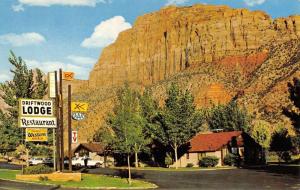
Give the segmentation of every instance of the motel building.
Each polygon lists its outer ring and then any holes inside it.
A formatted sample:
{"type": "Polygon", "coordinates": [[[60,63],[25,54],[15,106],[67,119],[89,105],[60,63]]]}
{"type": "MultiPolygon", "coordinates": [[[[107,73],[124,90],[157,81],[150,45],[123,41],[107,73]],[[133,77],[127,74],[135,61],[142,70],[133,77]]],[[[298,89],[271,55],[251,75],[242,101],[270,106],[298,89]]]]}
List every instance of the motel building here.
{"type": "MultiPolygon", "coordinates": [[[[240,156],[242,164],[256,164],[261,163],[264,159],[264,155],[262,151],[262,147],[255,142],[250,136],[245,133],[241,131],[234,131],[230,132],[212,132],[204,134],[199,134],[197,135],[189,141],[187,150],[181,150],[178,156],[178,167],[185,167],[191,163],[195,167],[199,167],[199,160],[206,156],[216,156],[219,160],[217,166],[223,166],[226,155],[230,153],[235,154],[240,156]]],[[[175,167],[175,163],[170,167],[175,167]]]]}

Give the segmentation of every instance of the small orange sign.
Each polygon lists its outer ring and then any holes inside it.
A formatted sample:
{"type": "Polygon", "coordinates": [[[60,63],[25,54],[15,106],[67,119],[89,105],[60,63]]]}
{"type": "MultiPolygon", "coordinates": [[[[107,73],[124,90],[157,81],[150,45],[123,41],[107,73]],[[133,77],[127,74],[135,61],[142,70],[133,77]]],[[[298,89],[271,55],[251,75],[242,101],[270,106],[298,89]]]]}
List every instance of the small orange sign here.
{"type": "Polygon", "coordinates": [[[75,76],[74,72],[63,72],[63,80],[70,80],[68,81],[74,80],[74,74],[75,76]]]}

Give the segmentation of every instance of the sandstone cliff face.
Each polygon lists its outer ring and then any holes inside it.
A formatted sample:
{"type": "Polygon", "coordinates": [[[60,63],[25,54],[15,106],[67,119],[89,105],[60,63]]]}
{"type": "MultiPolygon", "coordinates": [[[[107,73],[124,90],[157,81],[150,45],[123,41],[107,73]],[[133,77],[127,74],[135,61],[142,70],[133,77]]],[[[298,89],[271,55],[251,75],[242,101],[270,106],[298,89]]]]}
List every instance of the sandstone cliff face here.
{"type": "Polygon", "coordinates": [[[121,33],[115,43],[104,49],[99,60],[90,74],[89,85],[92,88],[107,86],[117,86],[126,81],[137,83],[143,85],[148,85],[166,79],[175,74],[185,70],[200,66],[204,63],[214,63],[223,59],[222,63],[231,62],[242,63],[241,67],[244,67],[244,73],[255,69],[257,65],[261,64],[266,56],[267,49],[261,49],[262,46],[272,42],[280,43],[292,39],[297,39],[300,35],[300,16],[295,16],[273,20],[266,14],[260,11],[250,11],[246,9],[235,9],[225,6],[195,5],[191,7],[168,7],[156,12],[139,17],[132,28],[121,33]],[[250,63],[242,60],[249,59],[250,63]],[[255,54],[259,55],[256,59],[255,54]]]}
{"type": "Polygon", "coordinates": [[[78,128],[81,142],[91,140],[94,131],[103,125],[107,114],[111,112],[114,105],[116,89],[127,80],[132,87],[136,87],[141,90],[146,87],[151,89],[155,98],[163,104],[166,94],[166,88],[173,82],[177,82],[183,89],[188,89],[194,94],[196,107],[208,107],[214,104],[223,104],[229,102],[235,95],[240,94],[238,100],[241,105],[246,107],[250,113],[260,119],[264,119],[274,123],[284,119],[281,108],[292,104],[288,99],[287,84],[294,77],[300,77],[300,16],[294,16],[273,20],[266,14],[260,11],[249,11],[245,9],[234,9],[224,6],[195,5],[191,7],[170,7],[139,17],[132,28],[121,33],[115,43],[104,49],[97,63],[92,71],[88,82],[84,82],[84,86],[78,85],[78,90],[74,95],[74,100],[83,100],[90,103],[90,110],[87,114],[86,120],[73,123],[74,128],[78,128]],[[90,88],[86,88],[87,83],[90,88]]]}

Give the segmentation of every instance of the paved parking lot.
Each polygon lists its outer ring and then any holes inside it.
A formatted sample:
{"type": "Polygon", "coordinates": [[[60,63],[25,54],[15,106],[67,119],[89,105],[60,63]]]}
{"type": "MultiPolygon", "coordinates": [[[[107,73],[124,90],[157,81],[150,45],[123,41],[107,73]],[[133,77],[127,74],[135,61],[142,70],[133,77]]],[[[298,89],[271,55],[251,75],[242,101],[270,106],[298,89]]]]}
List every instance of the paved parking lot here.
{"type": "MultiPolygon", "coordinates": [[[[293,189],[300,189],[300,166],[268,166],[266,167],[261,167],[242,169],[219,170],[207,171],[176,171],[172,172],[160,171],[138,170],[133,170],[133,178],[153,182],[159,186],[158,190],[175,189],[184,189],[188,190],[201,189],[208,190],[212,189],[233,190],[263,190],[276,189],[274,190],[293,189]]],[[[48,187],[37,185],[11,182],[0,180],[0,190],[19,190],[52,189],[63,189],[58,187],[48,187]]],[[[109,175],[126,177],[128,171],[119,169],[111,169],[97,168],[95,169],[89,169],[84,172],[88,173],[109,175]]],[[[11,166],[0,164],[0,168],[6,166],[6,168],[11,166]]]]}
{"type": "MultiPolygon", "coordinates": [[[[261,167],[249,169],[236,169],[224,170],[204,171],[182,172],[171,172],[145,171],[133,171],[133,178],[142,179],[157,184],[161,190],[164,189],[205,189],[203,190],[212,189],[220,189],[224,190],[229,189],[243,190],[276,189],[280,190],[287,189],[300,189],[300,177],[299,173],[300,167],[268,166],[270,167],[261,167]]],[[[96,169],[88,170],[88,173],[95,173],[111,175],[126,175],[127,172],[123,170],[117,170],[100,168],[96,169]]]]}

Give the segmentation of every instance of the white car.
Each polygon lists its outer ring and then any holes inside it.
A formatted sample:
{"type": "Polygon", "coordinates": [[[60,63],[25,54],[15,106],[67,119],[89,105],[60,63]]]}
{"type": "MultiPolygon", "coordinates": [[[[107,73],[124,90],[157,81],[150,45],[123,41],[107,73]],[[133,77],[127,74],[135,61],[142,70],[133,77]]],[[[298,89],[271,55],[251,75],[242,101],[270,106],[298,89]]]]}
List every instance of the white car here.
{"type": "Polygon", "coordinates": [[[44,164],[44,158],[31,158],[29,161],[29,165],[33,165],[44,164]]]}
{"type": "MultiPolygon", "coordinates": [[[[73,157],[72,160],[72,166],[81,167],[85,166],[84,159],[84,157],[78,157],[80,158],[73,157]]],[[[87,158],[87,166],[90,167],[100,167],[103,163],[103,161],[99,160],[94,160],[90,158],[87,158]]],[[[70,162],[67,160],[65,160],[64,163],[67,164],[70,162]]]]}

